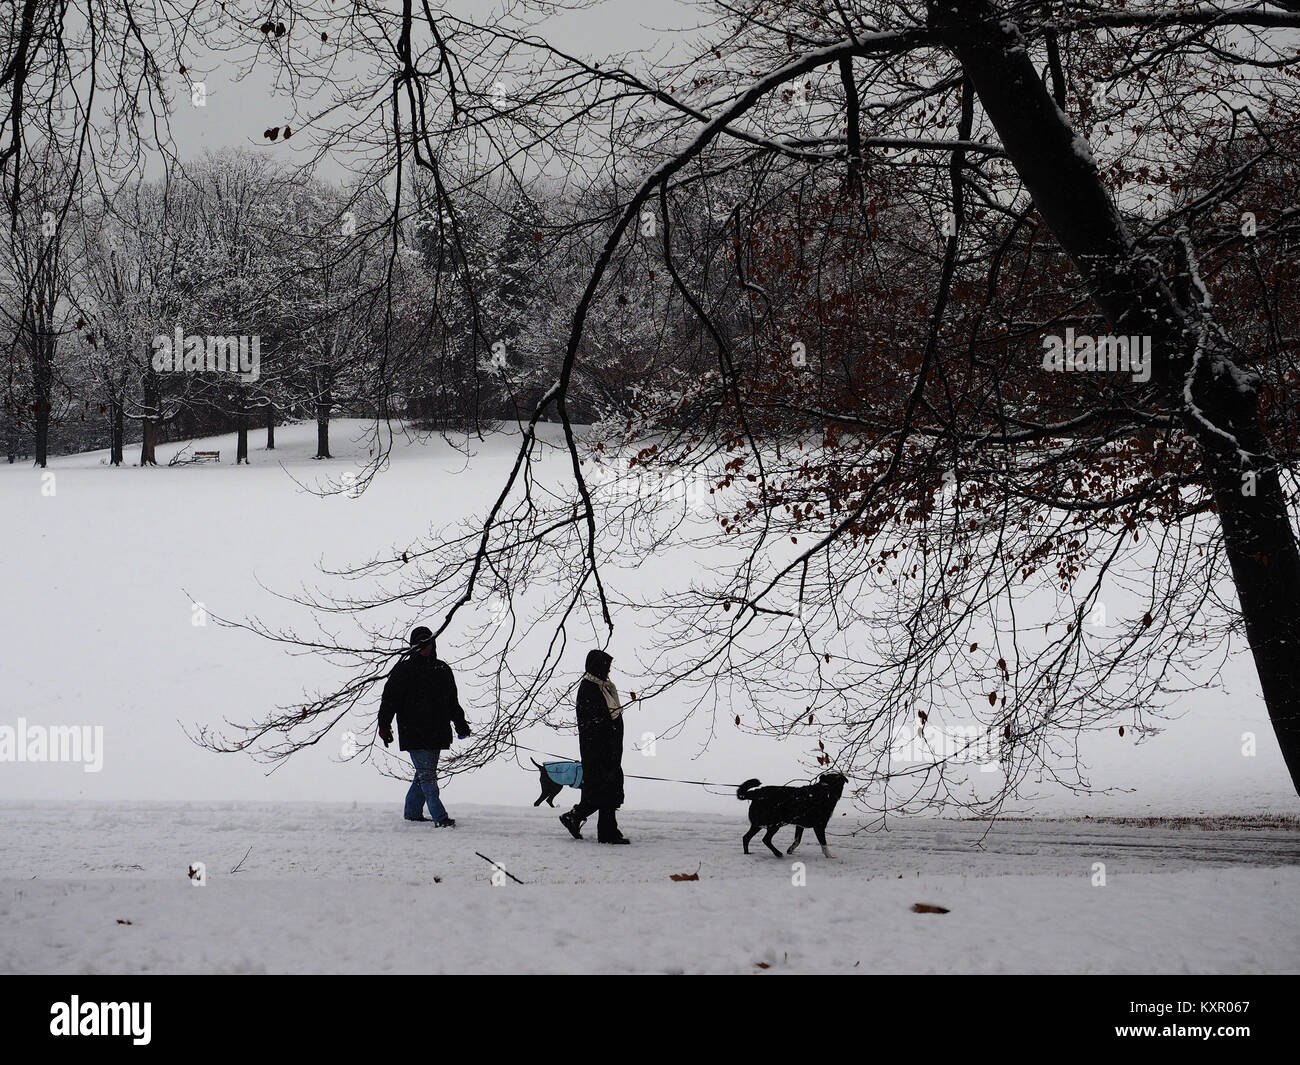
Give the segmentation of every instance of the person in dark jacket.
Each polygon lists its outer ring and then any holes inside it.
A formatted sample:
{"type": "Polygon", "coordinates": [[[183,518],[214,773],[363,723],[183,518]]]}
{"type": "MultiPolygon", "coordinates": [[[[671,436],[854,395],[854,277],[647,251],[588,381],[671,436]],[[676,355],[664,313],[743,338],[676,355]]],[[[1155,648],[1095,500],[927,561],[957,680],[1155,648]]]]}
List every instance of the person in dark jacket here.
{"type": "Polygon", "coordinates": [[[400,749],[408,753],[415,768],[414,778],[406,796],[404,817],[409,821],[433,821],[435,827],[454,827],[455,823],[441,803],[437,781],[437,767],[441,752],[451,746],[453,722],[459,739],[467,738],[471,732],[459,703],[456,685],[451,668],[436,657],[433,634],[426,626],[413,629],[410,638],[411,651],[393,668],[384,686],[379,714],[379,735],[387,747],[393,740],[392,723],[396,716],[400,749]],[[427,803],[430,819],[423,816],[422,809],[427,803]]]}
{"type": "Polygon", "coordinates": [[[593,813],[598,811],[597,838],[600,843],[626,844],[630,841],[623,836],[616,822],[616,810],[624,801],[623,772],[621,766],[623,739],[622,707],[617,689],[608,676],[613,657],[603,651],[593,649],[586,658],[586,671],[578,690],[576,708],[583,776],[580,802],[570,811],[558,818],[574,838],[581,839],[581,824],[593,813]]]}

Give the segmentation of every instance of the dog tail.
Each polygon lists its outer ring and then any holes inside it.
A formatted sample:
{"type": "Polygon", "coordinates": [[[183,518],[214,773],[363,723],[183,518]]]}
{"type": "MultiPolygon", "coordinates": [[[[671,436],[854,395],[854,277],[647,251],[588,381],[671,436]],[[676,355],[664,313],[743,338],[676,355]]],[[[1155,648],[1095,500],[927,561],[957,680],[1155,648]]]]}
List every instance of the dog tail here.
{"type": "Polygon", "coordinates": [[[743,783],[737,790],[737,798],[741,800],[746,800],[751,797],[750,793],[761,784],[760,780],[756,778],[751,778],[743,783]]]}

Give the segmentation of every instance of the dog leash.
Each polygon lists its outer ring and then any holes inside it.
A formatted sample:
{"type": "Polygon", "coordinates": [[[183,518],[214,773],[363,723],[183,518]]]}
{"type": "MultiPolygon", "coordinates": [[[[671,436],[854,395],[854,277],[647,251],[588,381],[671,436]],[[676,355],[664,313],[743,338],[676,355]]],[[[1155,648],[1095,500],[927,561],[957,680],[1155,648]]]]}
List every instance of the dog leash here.
{"type": "Polygon", "coordinates": [[[717,782],[698,781],[673,778],[669,778],[623,773],[627,778],[679,783],[711,787],[720,787],[732,789],[737,789],[742,785],[717,782]]]}
{"type": "MultiPolygon", "coordinates": [[[[671,782],[710,787],[739,788],[740,784],[728,784],[720,782],[713,782],[623,773],[628,778],[666,782],[671,782]]],[[[578,759],[529,747],[510,738],[509,742],[516,748],[564,761],[578,761],[578,759]]]]}

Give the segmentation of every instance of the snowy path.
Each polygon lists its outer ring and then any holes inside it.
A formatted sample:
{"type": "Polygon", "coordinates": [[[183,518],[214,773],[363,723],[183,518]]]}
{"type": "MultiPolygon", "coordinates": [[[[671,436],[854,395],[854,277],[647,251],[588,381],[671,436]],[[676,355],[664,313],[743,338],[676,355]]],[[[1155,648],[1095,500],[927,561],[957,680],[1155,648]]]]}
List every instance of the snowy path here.
{"type": "Polygon", "coordinates": [[[1288,903],[1300,890],[1300,827],[1293,819],[1209,828],[1085,821],[1010,821],[993,826],[955,821],[896,821],[890,831],[849,833],[852,814],[835,827],[836,862],[824,859],[810,834],[794,858],[740,852],[744,805],[734,815],[627,811],[621,822],[635,845],[615,849],[568,839],[548,809],[456,805],[454,832],[401,822],[397,804],[117,803],[6,803],[0,809],[0,971],[109,972],[742,972],[769,971],[948,972],[1300,972],[1300,917],[1288,903]],[[475,850],[500,862],[528,885],[491,886],[491,868],[475,850]],[[192,888],[184,873],[195,860],[207,864],[209,884],[192,888]],[[948,915],[912,914],[917,901],[947,906],[948,915]],[[1095,862],[1106,863],[1107,886],[1091,885],[1095,862]],[[806,886],[791,883],[796,857],[805,863],[806,886]],[[668,875],[698,870],[700,882],[676,883],[668,875]],[[239,874],[229,873],[251,848],[239,874]]]}

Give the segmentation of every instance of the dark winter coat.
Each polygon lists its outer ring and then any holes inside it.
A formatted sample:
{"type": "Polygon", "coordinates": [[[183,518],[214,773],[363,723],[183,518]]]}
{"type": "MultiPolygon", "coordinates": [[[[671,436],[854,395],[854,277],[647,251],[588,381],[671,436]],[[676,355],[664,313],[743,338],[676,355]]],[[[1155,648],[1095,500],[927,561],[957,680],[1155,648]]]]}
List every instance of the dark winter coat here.
{"type": "Polygon", "coordinates": [[[387,730],[396,716],[400,750],[445,749],[452,745],[452,723],[460,734],[469,733],[469,728],[459,703],[456,685],[451,667],[431,654],[427,656],[414,653],[402,659],[390,674],[384,686],[379,714],[380,730],[387,730]]]}
{"type": "MultiPolygon", "coordinates": [[[[624,800],[624,780],[621,765],[623,746],[623,717],[612,717],[600,687],[584,679],[578,688],[576,709],[583,774],[582,801],[584,805],[594,804],[601,807],[620,806],[624,800]]],[[[589,653],[586,665],[587,672],[604,680],[608,678],[612,658],[604,652],[596,650],[589,653]]]]}

